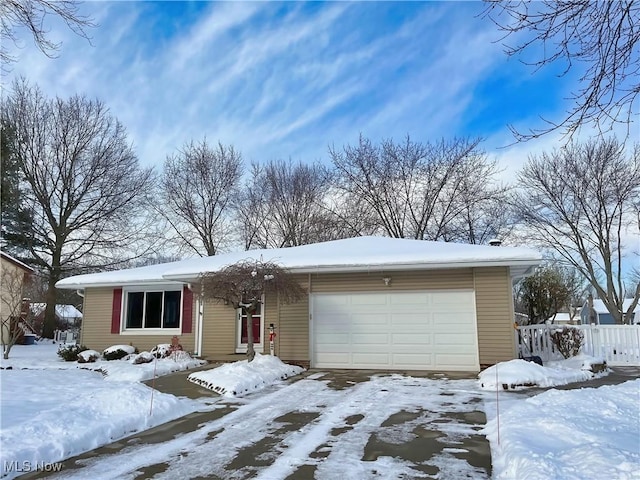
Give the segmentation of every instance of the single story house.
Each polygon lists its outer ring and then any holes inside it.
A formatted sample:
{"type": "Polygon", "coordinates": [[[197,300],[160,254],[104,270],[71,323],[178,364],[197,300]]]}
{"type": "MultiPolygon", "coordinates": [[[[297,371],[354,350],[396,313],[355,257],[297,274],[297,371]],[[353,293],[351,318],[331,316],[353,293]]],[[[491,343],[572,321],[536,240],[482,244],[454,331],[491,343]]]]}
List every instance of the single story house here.
{"type": "Polygon", "coordinates": [[[515,358],[512,287],[514,280],[527,275],[541,262],[541,254],[529,248],[475,245],[377,237],[358,237],[288,248],[243,251],[131,269],[70,277],[57,282],[57,288],[80,289],[84,297],[82,343],[93,349],[101,349],[114,344],[130,343],[141,349],[148,349],[177,335],[185,349],[211,360],[243,359],[236,355],[246,352],[247,319],[228,305],[202,298],[197,279],[204,272],[214,272],[239,261],[250,260],[275,262],[295,275],[308,294],[295,304],[282,304],[275,295],[266,296],[259,314],[251,320],[257,352],[270,352],[269,327],[273,325],[276,336],[272,337],[275,353],[284,361],[319,368],[393,369],[478,371],[481,366],[515,358]]]}
{"type": "MultiPolygon", "coordinates": [[[[605,325],[614,325],[615,322],[613,317],[601,299],[593,299],[593,305],[596,315],[596,324],[605,325]]],[[[588,317],[589,313],[589,308],[583,308],[581,314],[581,324],[589,324],[590,322],[588,317]]],[[[634,315],[632,323],[640,324],[640,302],[634,310],[634,315]]],[[[631,305],[633,299],[623,299],[623,312],[625,313],[631,305]]]]}

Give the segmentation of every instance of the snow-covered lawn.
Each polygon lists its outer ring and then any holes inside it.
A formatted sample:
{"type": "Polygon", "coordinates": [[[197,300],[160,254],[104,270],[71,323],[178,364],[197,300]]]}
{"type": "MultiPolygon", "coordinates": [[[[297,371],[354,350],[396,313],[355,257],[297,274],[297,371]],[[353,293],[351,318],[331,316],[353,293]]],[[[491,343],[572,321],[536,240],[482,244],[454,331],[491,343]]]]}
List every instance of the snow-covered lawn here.
{"type": "Polygon", "coordinates": [[[496,392],[493,401],[489,397],[485,402],[485,411],[488,421],[483,431],[491,443],[493,471],[493,478],[497,480],[533,480],[640,479],[640,378],[619,385],[569,390],[549,390],[529,398],[503,390],[505,385],[510,389],[524,390],[523,385],[550,387],[585,381],[609,374],[609,370],[595,375],[589,371],[590,366],[602,360],[586,356],[579,356],[564,361],[550,362],[545,367],[521,360],[500,363],[481,372],[478,382],[483,389],[496,392]]]}
{"type": "Polygon", "coordinates": [[[202,408],[202,403],[154,391],[139,381],[153,378],[154,370],[160,375],[201,365],[200,361],[191,359],[178,362],[166,358],[153,363],[136,365],[124,360],[83,364],[62,361],[57,355],[58,345],[46,344],[12,347],[9,360],[0,360],[0,461],[7,479],[18,475],[17,468],[29,470],[29,466],[53,463],[182,416],[202,408]]]}
{"type": "MultiPolygon", "coordinates": [[[[164,464],[155,478],[187,478],[216,475],[226,478],[243,478],[250,473],[254,478],[283,479],[300,468],[313,468],[317,478],[422,478],[414,463],[398,457],[363,458],[371,438],[397,445],[413,441],[421,428],[438,428],[441,436],[432,440],[442,447],[428,462],[438,468],[438,478],[484,478],[483,472],[460,458],[466,450],[460,439],[481,430],[491,442],[494,479],[640,479],[640,380],[594,389],[550,390],[534,396],[502,389],[502,383],[552,386],[592,378],[592,374],[581,368],[588,358],[541,367],[520,361],[499,364],[497,371],[488,369],[476,380],[420,378],[406,375],[382,375],[338,389],[331,387],[330,374],[319,372],[289,384],[279,380],[299,371],[272,358],[259,357],[253,366],[240,362],[197,374],[202,383],[226,392],[246,393],[260,386],[263,390],[238,398],[218,398],[230,412],[220,418],[203,423],[198,429],[158,444],[131,444],[117,454],[85,460],[86,466],[78,470],[62,472],[59,478],[133,478],[147,465],[164,464]],[[263,463],[254,467],[227,468],[238,455],[265,440],[274,446],[255,460],[263,463]],[[487,426],[441,421],[483,408],[488,418],[487,426]],[[310,416],[300,427],[287,430],[287,417],[310,416]],[[387,420],[408,411],[411,418],[397,424],[387,420]]],[[[138,381],[175,370],[195,366],[166,360],[140,365],[117,361],[81,365],[58,361],[55,345],[15,346],[9,361],[0,361],[1,403],[0,460],[4,468],[17,462],[54,462],[189,413],[221,407],[153,391],[138,381]],[[100,368],[104,374],[78,367],[100,368]]],[[[13,471],[6,478],[17,476],[13,471]]]]}

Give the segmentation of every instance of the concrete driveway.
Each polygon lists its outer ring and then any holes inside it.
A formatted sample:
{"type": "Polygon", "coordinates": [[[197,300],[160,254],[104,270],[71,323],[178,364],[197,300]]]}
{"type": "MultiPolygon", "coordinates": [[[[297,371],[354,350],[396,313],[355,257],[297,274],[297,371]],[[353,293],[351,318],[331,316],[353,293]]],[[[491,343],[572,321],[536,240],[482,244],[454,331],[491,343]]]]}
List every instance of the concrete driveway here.
{"type": "Polygon", "coordinates": [[[61,475],[47,477],[32,475],[24,478],[141,479],[151,478],[210,479],[229,479],[440,478],[491,478],[491,461],[489,443],[478,432],[485,423],[482,401],[487,394],[477,390],[474,376],[418,373],[376,373],[369,371],[313,371],[240,399],[222,398],[203,388],[186,381],[187,372],[155,379],[155,388],[161,391],[196,399],[204,405],[201,411],[66,461],[61,475]]]}

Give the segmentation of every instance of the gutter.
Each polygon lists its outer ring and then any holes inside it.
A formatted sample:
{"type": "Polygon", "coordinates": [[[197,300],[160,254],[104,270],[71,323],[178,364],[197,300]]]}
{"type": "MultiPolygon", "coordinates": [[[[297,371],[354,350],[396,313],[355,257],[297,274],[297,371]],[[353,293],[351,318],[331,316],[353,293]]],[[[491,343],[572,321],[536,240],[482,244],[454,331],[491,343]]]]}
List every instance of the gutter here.
{"type": "MultiPolygon", "coordinates": [[[[461,262],[417,263],[413,263],[350,265],[315,265],[299,267],[283,267],[293,274],[303,274],[381,272],[427,270],[435,270],[465,268],[498,267],[510,267],[511,272],[515,268],[524,268],[523,272],[512,276],[512,278],[521,278],[529,275],[532,271],[543,259],[539,258],[526,260],[502,260],[489,262],[483,261],[461,262]]],[[[192,273],[169,274],[163,275],[161,279],[142,279],[123,281],[107,281],[92,283],[56,284],[56,288],[67,289],[98,288],[102,287],[109,288],[131,285],[142,286],[172,286],[188,284],[197,280],[200,274],[205,272],[190,272],[192,273]]]]}

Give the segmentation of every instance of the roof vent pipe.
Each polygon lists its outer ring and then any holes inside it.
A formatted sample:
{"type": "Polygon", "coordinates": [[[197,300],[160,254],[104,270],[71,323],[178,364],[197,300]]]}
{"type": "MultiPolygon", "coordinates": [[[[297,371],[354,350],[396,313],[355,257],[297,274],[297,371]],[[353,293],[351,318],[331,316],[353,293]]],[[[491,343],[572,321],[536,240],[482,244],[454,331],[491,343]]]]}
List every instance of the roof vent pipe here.
{"type": "Polygon", "coordinates": [[[491,246],[501,246],[502,242],[501,240],[495,238],[490,240],[489,239],[488,244],[491,246]]]}

